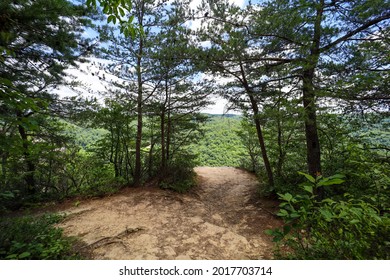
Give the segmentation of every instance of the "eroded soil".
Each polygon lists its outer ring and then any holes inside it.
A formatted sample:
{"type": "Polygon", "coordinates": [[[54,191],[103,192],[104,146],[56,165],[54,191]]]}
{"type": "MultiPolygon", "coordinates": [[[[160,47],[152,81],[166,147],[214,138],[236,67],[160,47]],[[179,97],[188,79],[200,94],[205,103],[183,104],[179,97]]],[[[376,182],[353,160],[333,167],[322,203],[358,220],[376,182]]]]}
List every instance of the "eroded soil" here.
{"type": "Polygon", "coordinates": [[[264,230],[280,226],[281,222],[273,214],[277,209],[277,203],[259,197],[256,177],[239,169],[228,167],[198,167],[194,169],[198,176],[198,185],[190,193],[182,194],[153,187],[148,187],[129,189],[113,196],[89,201],[85,201],[64,210],[68,216],[61,225],[66,235],[77,236],[85,243],[84,248],[90,253],[89,257],[96,259],[136,259],[140,260],[153,259],[266,259],[272,258],[272,243],[270,237],[264,234],[264,230]]]}

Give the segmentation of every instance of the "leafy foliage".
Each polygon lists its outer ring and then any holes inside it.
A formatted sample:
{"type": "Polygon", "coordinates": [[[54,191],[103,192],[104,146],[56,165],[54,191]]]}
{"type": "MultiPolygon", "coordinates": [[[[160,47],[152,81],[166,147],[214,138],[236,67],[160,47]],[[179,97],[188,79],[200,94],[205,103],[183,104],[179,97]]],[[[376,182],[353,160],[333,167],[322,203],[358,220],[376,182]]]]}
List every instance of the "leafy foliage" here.
{"type": "Polygon", "coordinates": [[[278,214],[285,222],[283,229],[271,230],[267,232],[274,237],[274,241],[279,244],[278,256],[283,258],[304,259],[389,259],[390,218],[386,216],[381,216],[378,210],[370,204],[360,199],[356,199],[345,193],[342,200],[335,200],[328,198],[320,201],[315,194],[316,189],[322,186],[338,185],[344,182],[343,175],[336,175],[329,177],[319,177],[315,178],[305,173],[300,173],[309,181],[301,186],[302,194],[294,195],[287,193],[278,195],[283,202],[279,204],[281,208],[278,214]]]}
{"type": "Polygon", "coordinates": [[[195,173],[192,169],[195,167],[195,163],[194,156],[190,154],[183,154],[178,157],[172,162],[171,162],[164,175],[160,183],[160,187],[164,189],[170,189],[182,193],[186,192],[196,184],[195,179],[195,173]]]}
{"type": "Polygon", "coordinates": [[[0,224],[2,229],[0,233],[0,259],[24,259],[22,260],[35,259],[43,260],[50,259],[75,259],[80,258],[72,250],[72,241],[68,238],[64,238],[61,229],[55,227],[55,224],[59,222],[63,217],[56,215],[47,215],[37,218],[38,217],[27,216],[19,218],[9,218],[0,221],[0,224]]]}
{"type": "Polygon", "coordinates": [[[240,129],[240,120],[238,116],[225,117],[221,116],[211,116],[204,127],[204,136],[195,144],[191,145],[191,149],[197,156],[197,164],[201,166],[233,166],[238,167],[243,164],[243,157],[246,161],[247,156],[245,148],[236,132],[240,129]]]}
{"type": "Polygon", "coordinates": [[[127,37],[132,36],[130,37],[135,37],[137,31],[141,30],[136,28],[133,23],[134,15],[128,15],[131,10],[132,6],[132,0],[87,0],[86,3],[89,7],[97,8],[97,1],[100,5],[102,7],[103,13],[107,15],[107,23],[112,23],[116,25],[117,21],[120,27],[120,31],[127,37]]]}

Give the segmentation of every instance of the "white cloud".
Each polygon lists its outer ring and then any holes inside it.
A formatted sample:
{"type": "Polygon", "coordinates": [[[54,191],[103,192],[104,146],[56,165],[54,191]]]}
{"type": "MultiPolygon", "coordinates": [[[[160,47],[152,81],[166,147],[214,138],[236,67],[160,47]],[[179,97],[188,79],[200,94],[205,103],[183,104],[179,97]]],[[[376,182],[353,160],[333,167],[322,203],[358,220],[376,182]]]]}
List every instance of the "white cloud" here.
{"type": "Polygon", "coordinates": [[[84,97],[94,97],[98,99],[102,100],[103,98],[101,94],[108,92],[107,87],[110,82],[120,82],[121,80],[117,77],[105,71],[104,68],[109,64],[108,60],[91,57],[88,62],[81,63],[77,63],[77,67],[70,68],[65,71],[67,76],[65,80],[66,80],[66,84],[57,88],[54,92],[60,96],[61,98],[64,97],[76,96],[80,94],[84,97]],[[74,85],[70,86],[71,83],[78,83],[78,85],[74,85]]]}

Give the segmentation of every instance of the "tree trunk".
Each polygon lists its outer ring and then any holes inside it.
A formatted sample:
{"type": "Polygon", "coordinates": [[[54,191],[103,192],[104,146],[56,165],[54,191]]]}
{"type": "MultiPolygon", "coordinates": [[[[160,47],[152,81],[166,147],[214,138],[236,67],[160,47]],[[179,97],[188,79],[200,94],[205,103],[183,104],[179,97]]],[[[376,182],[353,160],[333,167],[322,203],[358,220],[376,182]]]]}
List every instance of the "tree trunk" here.
{"type": "Polygon", "coordinates": [[[152,178],[154,174],[153,174],[152,170],[153,164],[153,151],[155,143],[154,144],[153,137],[151,137],[151,146],[149,151],[148,164],[148,174],[149,178],[152,178]]]}
{"type": "Polygon", "coordinates": [[[313,77],[312,74],[306,72],[303,77],[303,104],[305,111],[305,131],[307,150],[307,159],[308,171],[310,175],[315,176],[321,174],[321,156],[319,139],[318,135],[316,115],[315,95],[312,82],[313,77]]]}
{"type": "MultiPolygon", "coordinates": [[[[166,142],[166,137],[168,138],[168,137],[165,132],[166,128],[165,124],[166,120],[165,119],[166,115],[167,105],[169,106],[169,84],[168,77],[165,77],[165,99],[161,109],[161,121],[160,125],[161,135],[161,164],[160,169],[161,173],[161,177],[164,177],[167,165],[167,163],[168,153],[166,148],[166,144],[168,140],[166,142]]],[[[169,107],[168,108],[168,114],[169,112],[169,107]]]]}
{"type": "Polygon", "coordinates": [[[262,132],[260,121],[258,117],[259,115],[259,111],[258,106],[254,97],[252,93],[248,93],[250,100],[252,108],[254,114],[254,118],[256,130],[260,146],[263,159],[267,174],[268,179],[268,183],[270,186],[274,186],[274,181],[272,169],[269,161],[265,145],[264,138],[262,132]]]}
{"type": "Polygon", "coordinates": [[[143,127],[143,110],[142,106],[143,94],[143,88],[141,63],[143,52],[142,47],[143,49],[143,42],[141,37],[140,42],[139,51],[137,61],[137,68],[136,66],[137,74],[138,95],[137,98],[137,129],[135,153],[136,158],[135,159],[134,181],[134,185],[139,185],[141,178],[141,164],[142,166],[141,157],[142,131],[143,127]]]}
{"type": "Polygon", "coordinates": [[[171,113],[170,109],[171,103],[171,99],[170,101],[171,95],[169,91],[168,94],[168,101],[167,105],[169,109],[167,113],[167,118],[166,137],[166,159],[167,163],[169,162],[170,158],[170,146],[171,142],[172,126],[171,113]]]}
{"type": "Polygon", "coordinates": [[[278,153],[279,153],[276,170],[276,176],[279,178],[283,177],[282,176],[282,172],[284,161],[285,156],[285,152],[283,151],[282,140],[282,128],[280,119],[280,115],[278,113],[277,125],[277,129],[278,135],[277,139],[278,147],[278,153]]]}
{"type": "Polygon", "coordinates": [[[115,131],[116,131],[116,141],[115,146],[116,146],[114,150],[114,162],[115,178],[119,178],[121,174],[121,170],[119,157],[120,151],[120,129],[117,127],[115,131]]]}
{"type": "Polygon", "coordinates": [[[8,155],[9,153],[5,151],[3,151],[1,152],[2,156],[1,155],[2,161],[1,166],[2,172],[2,178],[1,182],[3,186],[5,186],[7,182],[7,167],[8,155]]]}
{"type": "Polygon", "coordinates": [[[250,100],[252,109],[254,114],[254,120],[259,143],[260,144],[262,156],[266,170],[268,179],[268,183],[270,186],[274,186],[274,181],[272,169],[269,161],[265,145],[264,138],[262,132],[260,121],[258,117],[259,115],[259,109],[252,90],[249,86],[248,81],[247,82],[245,71],[241,60],[240,63],[240,67],[242,78],[242,84],[246,91],[250,100]]]}
{"type": "MultiPolygon", "coordinates": [[[[307,165],[309,174],[315,177],[321,175],[321,154],[317,126],[316,109],[316,96],[313,82],[315,74],[315,70],[319,61],[320,53],[321,29],[321,25],[323,14],[324,0],[321,0],[317,10],[312,43],[310,50],[310,54],[306,62],[306,64],[302,73],[302,83],[303,103],[305,114],[305,131],[307,151],[307,165]]],[[[317,189],[317,194],[321,200],[324,196],[323,188],[319,189],[317,189]]]]}
{"type": "MultiPolygon", "coordinates": [[[[25,175],[25,179],[27,188],[27,192],[33,196],[36,192],[35,186],[36,184],[34,174],[35,176],[35,170],[36,170],[34,162],[31,157],[31,153],[30,155],[27,133],[24,127],[20,125],[19,124],[18,129],[19,133],[22,140],[23,154],[26,163],[27,169],[27,174],[25,175]]],[[[21,118],[21,114],[18,114],[18,118],[21,118]]]]}
{"type": "Polygon", "coordinates": [[[160,138],[161,144],[161,161],[160,170],[162,176],[165,172],[166,168],[166,158],[165,139],[165,106],[163,106],[160,116],[160,128],[161,140],[160,138]]]}

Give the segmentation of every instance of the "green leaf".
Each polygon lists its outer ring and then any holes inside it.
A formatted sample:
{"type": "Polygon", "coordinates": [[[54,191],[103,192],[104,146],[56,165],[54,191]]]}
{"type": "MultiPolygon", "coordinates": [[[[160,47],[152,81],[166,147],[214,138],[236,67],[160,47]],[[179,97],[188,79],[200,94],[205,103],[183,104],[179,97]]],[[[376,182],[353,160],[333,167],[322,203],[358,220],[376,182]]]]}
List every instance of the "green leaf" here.
{"type": "Polygon", "coordinates": [[[325,219],[325,220],[329,222],[332,221],[333,216],[334,217],[332,213],[329,210],[325,209],[321,209],[319,210],[321,214],[325,219]]]}
{"type": "Polygon", "coordinates": [[[285,193],[287,194],[280,194],[278,195],[282,198],[281,199],[288,201],[286,202],[290,202],[291,201],[293,197],[290,193],[285,193]]]}
{"type": "Polygon", "coordinates": [[[15,197],[14,193],[10,191],[7,191],[0,193],[0,197],[7,199],[11,199],[15,197]]]}
{"type": "Polygon", "coordinates": [[[118,7],[119,13],[121,16],[122,17],[126,16],[125,15],[125,13],[123,9],[119,7],[119,9],[118,7]]]}
{"type": "Polygon", "coordinates": [[[16,254],[13,254],[6,256],[6,259],[17,259],[18,255],[16,254]]]}
{"type": "Polygon", "coordinates": [[[104,14],[108,14],[110,8],[107,3],[105,5],[104,3],[103,12],[104,14]]]}
{"type": "Polygon", "coordinates": [[[281,217],[285,217],[289,215],[287,211],[284,209],[282,209],[276,214],[281,217]]]}
{"type": "Polygon", "coordinates": [[[301,216],[298,212],[294,212],[293,213],[292,212],[290,216],[292,217],[290,218],[299,218],[301,216]]]}
{"type": "Polygon", "coordinates": [[[303,189],[311,194],[313,194],[313,186],[305,185],[304,184],[303,189]]]}
{"type": "Polygon", "coordinates": [[[30,256],[32,254],[29,252],[24,252],[20,254],[19,254],[18,258],[20,259],[24,259],[30,256]]]}
{"type": "Polygon", "coordinates": [[[107,20],[107,23],[114,22],[112,23],[116,24],[116,17],[114,15],[110,15],[107,20]]]}
{"type": "Polygon", "coordinates": [[[329,180],[323,180],[318,183],[318,186],[322,186],[337,185],[341,184],[346,181],[342,179],[331,179],[329,180]]]}
{"type": "Polygon", "coordinates": [[[298,172],[298,174],[305,176],[311,183],[315,183],[315,181],[316,181],[314,177],[308,174],[302,172],[298,172]]]}

